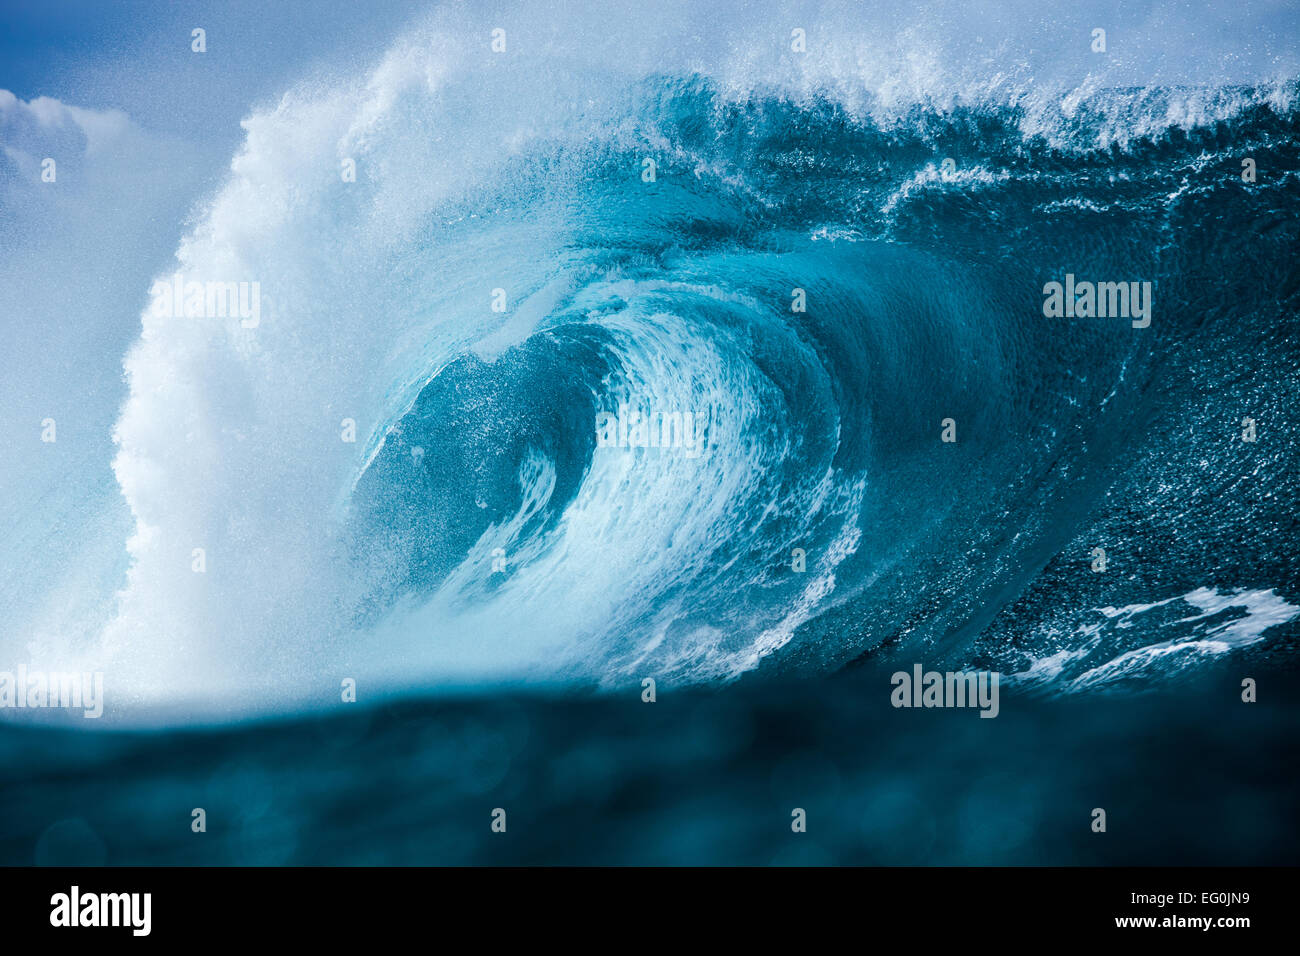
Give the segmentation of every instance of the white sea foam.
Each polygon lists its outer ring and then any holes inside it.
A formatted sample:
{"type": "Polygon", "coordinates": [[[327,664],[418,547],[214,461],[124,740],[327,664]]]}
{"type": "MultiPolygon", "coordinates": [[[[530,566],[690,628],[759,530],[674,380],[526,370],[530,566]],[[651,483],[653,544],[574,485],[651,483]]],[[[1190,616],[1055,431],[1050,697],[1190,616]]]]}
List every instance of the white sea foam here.
{"type": "Polygon", "coordinates": [[[1288,623],[1300,616],[1300,607],[1293,605],[1272,589],[1220,589],[1203,587],[1181,596],[1148,603],[1095,609],[1107,619],[1103,623],[1081,623],[1064,642],[1059,634],[1055,641],[1069,645],[1059,651],[1031,659],[1022,669],[1009,675],[1007,679],[1030,687],[1049,685],[1060,691],[1096,690],[1124,679],[1142,679],[1157,675],[1168,675],[1200,661],[1247,647],[1264,639],[1269,628],[1288,623]],[[1105,627],[1123,631],[1141,623],[1144,616],[1180,601],[1201,612],[1160,623],[1174,632],[1168,639],[1130,648],[1089,667],[1088,662],[1102,642],[1105,627]]]}

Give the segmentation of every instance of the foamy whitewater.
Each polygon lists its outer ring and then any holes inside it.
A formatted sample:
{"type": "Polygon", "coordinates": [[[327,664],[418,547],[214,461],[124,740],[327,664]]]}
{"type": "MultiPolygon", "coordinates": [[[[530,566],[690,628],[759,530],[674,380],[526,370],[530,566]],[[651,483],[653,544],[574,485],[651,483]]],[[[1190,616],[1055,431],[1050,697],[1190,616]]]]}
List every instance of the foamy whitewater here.
{"type": "MultiPolygon", "coordinates": [[[[834,670],[865,657],[1000,669],[1016,684],[1057,692],[1146,687],[1224,653],[1291,653],[1299,614],[1295,410],[1297,148],[1294,73],[1229,82],[1116,41],[1112,56],[1091,61],[1082,20],[1077,57],[1024,62],[1006,33],[960,12],[865,33],[852,7],[730,13],[750,26],[719,32],[715,12],[654,3],[595,29],[596,11],[561,18],[523,8],[486,17],[456,4],[408,32],[373,69],[308,79],[244,121],[246,141],[170,261],[139,277],[141,300],[158,279],[258,283],[259,321],[144,313],[124,365],[129,393],[114,426],[116,485],[78,504],[77,553],[45,570],[53,598],[6,622],[2,649],[48,671],[103,671],[109,702],[232,713],[333,703],[343,677],[390,693],[519,681],[589,687],[728,682],[760,670],[834,670]],[[1043,316],[1042,287],[1065,276],[1154,283],[1153,323],[1043,316]],[[703,449],[598,447],[596,420],[621,408],[691,413],[703,449]],[[1240,440],[1245,417],[1261,423],[1258,443],[1240,440]],[[104,517],[126,501],[132,531],[104,517]],[[791,28],[806,29],[808,53],[791,51],[791,28]],[[1106,548],[1109,570],[1090,571],[1092,548],[1106,548]],[[952,418],[958,441],[940,442],[941,421],[952,418]],[[1257,162],[1258,182],[1242,181],[1245,156],[1257,162]]],[[[4,560],[41,562],[30,525],[4,560]]]]}

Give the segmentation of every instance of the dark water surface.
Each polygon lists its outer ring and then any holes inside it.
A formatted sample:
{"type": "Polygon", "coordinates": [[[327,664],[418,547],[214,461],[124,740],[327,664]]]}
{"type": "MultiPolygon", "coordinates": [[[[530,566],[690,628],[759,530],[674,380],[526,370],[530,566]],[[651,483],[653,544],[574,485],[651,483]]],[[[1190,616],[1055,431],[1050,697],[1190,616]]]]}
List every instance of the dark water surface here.
{"type": "Polygon", "coordinates": [[[1266,680],[1257,704],[1240,702],[1238,670],[1214,668],[1201,680],[1164,695],[1039,699],[1003,692],[997,719],[980,719],[975,710],[891,708],[887,674],[865,669],[818,682],[758,682],[724,691],[676,691],[644,704],[637,695],[585,698],[511,695],[345,708],[342,713],[217,730],[82,733],[8,726],[0,734],[0,861],[7,864],[1115,864],[1294,864],[1297,858],[1296,719],[1293,680],[1266,680]],[[490,831],[491,813],[498,806],[508,813],[505,834],[490,831]],[[191,810],[207,810],[207,833],[191,833],[191,810]],[[807,810],[807,833],[791,832],[792,809],[807,810]],[[1091,832],[1092,810],[1107,810],[1107,833],[1091,832]]]}

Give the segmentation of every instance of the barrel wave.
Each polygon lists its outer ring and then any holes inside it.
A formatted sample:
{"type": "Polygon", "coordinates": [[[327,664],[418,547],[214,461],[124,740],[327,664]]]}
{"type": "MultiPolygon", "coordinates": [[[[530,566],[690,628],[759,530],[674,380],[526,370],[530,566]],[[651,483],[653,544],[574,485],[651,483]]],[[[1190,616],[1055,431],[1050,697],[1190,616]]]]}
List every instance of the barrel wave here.
{"type": "Polygon", "coordinates": [[[246,120],[247,142],[177,254],[175,270],[190,278],[260,283],[259,323],[143,317],[143,335],[125,362],[131,392],[117,426],[116,476],[136,520],[128,579],[96,654],[132,680],[139,700],[181,694],[312,700],[347,674],[396,692],[517,680],[587,687],[726,682],[770,673],[824,672],[875,659],[992,667],[1046,693],[1151,685],[1224,653],[1289,654],[1300,609],[1294,505],[1300,436],[1283,411],[1295,405],[1297,145],[1294,80],[1247,86],[1112,86],[1098,81],[1054,95],[1015,81],[888,95],[833,63],[792,76],[575,60],[570,72],[511,68],[449,15],[402,40],[365,76],[307,83],[246,120]],[[1152,283],[1152,321],[1044,316],[1044,285],[1069,275],[1088,281],[1152,283]],[[690,421],[695,447],[600,441],[600,416],[636,414],[690,421]],[[1257,422],[1259,441],[1242,441],[1243,418],[1257,422]],[[1093,549],[1105,549],[1110,568],[1093,571],[1093,549]]]}

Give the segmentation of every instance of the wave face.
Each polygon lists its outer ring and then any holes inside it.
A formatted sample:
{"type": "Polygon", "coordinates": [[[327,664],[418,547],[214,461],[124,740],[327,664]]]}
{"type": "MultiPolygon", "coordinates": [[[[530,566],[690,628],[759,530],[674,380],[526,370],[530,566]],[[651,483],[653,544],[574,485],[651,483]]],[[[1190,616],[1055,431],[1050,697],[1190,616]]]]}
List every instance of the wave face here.
{"type": "Polygon", "coordinates": [[[1298,187],[1295,85],[1117,88],[1093,81],[1053,95],[1013,76],[976,84],[913,65],[888,83],[848,72],[841,56],[761,72],[745,59],[711,71],[686,62],[539,50],[493,54],[487,26],[450,13],[408,36],[363,80],[308,83],[245,121],[247,143],[176,256],[186,279],[259,282],[261,322],[143,317],[143,335],[125,362],[131,392],[116,429],[116,477],[136,519],[128,578],[100,652],[140,699],[224,688],[332,700],[342,674],[400,687],[522,679],[604,686],[727,681],[760,668],[829,670],[868,655],[951,664],[991,663],[1037,686],[1070,689],[1171,672],[1168,663],[1296,633],[1296,450],[1294,369],[1298,187]],[[1153,323],[1043,317],[1043,285],[1065,277],[1154,284],[1153,323]],[[677,417],[670,447],[641,447],[596,423],[631,414],[677,417]],[[1130,607],[1184,599],[1190,604],[1170,654],[1142,650],[1171,639],[1130,607]],[[1106,547],[1113,570],[1090,572],[1091,548],[1106,547]],[[1260,423],[1257,444],[1239,440],[1245,417],[1260,423]],[[1242,157],[1255,159],[1258,182],[1242,182],[1242,157]]]}

